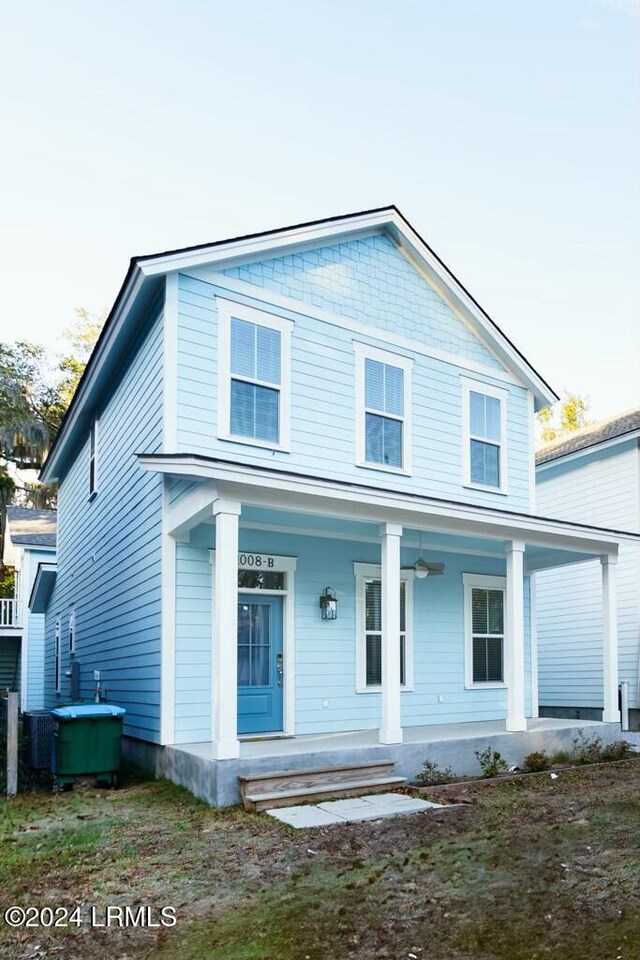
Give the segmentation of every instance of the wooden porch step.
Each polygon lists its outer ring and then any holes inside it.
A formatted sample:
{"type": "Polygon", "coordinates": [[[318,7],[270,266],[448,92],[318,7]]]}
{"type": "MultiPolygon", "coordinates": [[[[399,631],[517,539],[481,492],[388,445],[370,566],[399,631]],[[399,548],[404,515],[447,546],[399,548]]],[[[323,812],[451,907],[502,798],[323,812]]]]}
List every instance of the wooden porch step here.
{"type": "Polygon", "coordinates": [[[400,777],[389,777],[382,779],[378,778],[359,781],[347,781],[302,789],[299,788],[288,792],[279,791],[269,794],[246,794],[243,798],[245,809],[259,812],[277,807],[289,806],[304,802],[327,799],[328,796],[341,798],[366,794],[395,790],[407,784],[406,778],[400,777]]]}
{"type": "Polygon", "coordinates": [[[351,796],[364,792],[376,792],[383,790],[396,789],[406,783],[406,779],[394,776],[394,763],[390,759],[359,764],[286,771],[277,771],[239,777],[243,802],[246,809],[256,811],[317,799],[324,799],[328,796],[351,796]]]}

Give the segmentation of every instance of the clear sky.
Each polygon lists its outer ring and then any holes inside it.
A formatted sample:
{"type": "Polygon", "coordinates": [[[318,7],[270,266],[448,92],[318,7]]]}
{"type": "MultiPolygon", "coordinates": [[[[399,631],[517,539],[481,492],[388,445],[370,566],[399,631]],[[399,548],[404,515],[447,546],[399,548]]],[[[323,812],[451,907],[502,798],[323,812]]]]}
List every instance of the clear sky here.
{"type": "Polygon", "coordinates": [[[0,191],[0,339],[26,338],[54,344],[79,305],[97,313],[112,304],[130,257],[394,202],[552,385],[591,396],[593,416],[604,417],[640,402],[640,110],[637,0],[242,0],[66,0],[4,4],[0,13],[0,191]]]}

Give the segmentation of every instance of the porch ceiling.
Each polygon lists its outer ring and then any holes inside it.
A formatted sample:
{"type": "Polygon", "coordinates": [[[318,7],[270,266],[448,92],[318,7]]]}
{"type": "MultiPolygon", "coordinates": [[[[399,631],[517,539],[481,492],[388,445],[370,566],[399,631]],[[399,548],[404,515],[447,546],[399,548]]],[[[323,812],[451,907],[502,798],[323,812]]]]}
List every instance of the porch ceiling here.
{"type": "Polygon", "coordinates": [[[401,524],[404,529],[403,546],[418,545],[421,532],[423,537],[423,550],[436,549],[504,555],[505,544],[515,540],[526,544],[525,558],[528,572],[584,561],[605,555],[616,556],[620,540],[640,540],[640,535],[536,516],[431,497],[401,493],[391,489],[321,480],[287,471],[251,467],[218,459],[186,455],[138,455],[142,468],[170,477],[198,479],[202,482],[174,507],[168,530],[176,535],[186,532],[198,523],[212,519],[212,504],[215,499],[235,500],[242,504],[242,523],[270,523],[318,535],[378,540],[378,525],[388,522],[401,524]],[[278,519],[267,521],[265,511],[278,519]]]}

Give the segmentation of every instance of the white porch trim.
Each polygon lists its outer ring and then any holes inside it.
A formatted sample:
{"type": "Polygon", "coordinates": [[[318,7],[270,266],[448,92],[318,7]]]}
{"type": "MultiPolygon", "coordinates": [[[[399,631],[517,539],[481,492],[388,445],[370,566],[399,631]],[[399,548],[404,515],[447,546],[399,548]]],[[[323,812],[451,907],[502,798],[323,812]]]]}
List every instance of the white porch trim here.
{"type": "Polygon", "coordinates": [[[381,528],[381,557],[382,619],[382,699],[380,737],[380,742],[386,744],[402,743],[400,667],[399,639],[400,635],[400,542],[402,534],[402,525],[387,522],[381,528]]]}
{"type": "Polygon", "coordinates": [[[527,727],[525,712],[524,641],[524,554],[525,544],[520,541],[512,541],[506,548],[505,631],[505,647],[504,651],[505,669],[505,678],[507,685],[507,704],[506,727],[507,731],[525,731],[527,727]]]}
{"type": "Polygon", "coordinates": [[[620,723],[620,711],[618,705],[618,632],[616,559],[611,557],[602,557],[603,631],[603,722],[620,723]]]}
{"type": "Polygon", "coordinates": [[[238,758],[240,750],[237,729],[237,616],[238,586],[237,567],[239,520],[241,503],[231,500],[218,499],[214,502],[213,511],[216,520],[215,529],[215,547],[218,560],[212,568],[212,689],[212,740],[214,757],[217,761],[238,758]]]}

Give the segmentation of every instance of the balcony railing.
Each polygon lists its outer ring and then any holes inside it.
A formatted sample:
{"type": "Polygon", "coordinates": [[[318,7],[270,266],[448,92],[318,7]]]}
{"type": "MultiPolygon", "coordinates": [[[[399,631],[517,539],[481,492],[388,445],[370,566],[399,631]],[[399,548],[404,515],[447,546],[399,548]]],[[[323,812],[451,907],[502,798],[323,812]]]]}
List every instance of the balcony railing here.
{"type": "Polygon", "coordinates": [[[20,627],[20,621],[18,600],[14,599],[8,599],[0,598],[0,628],[7,627],[20,627]]]}

